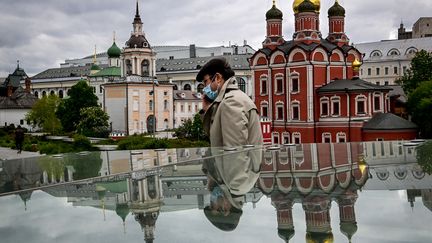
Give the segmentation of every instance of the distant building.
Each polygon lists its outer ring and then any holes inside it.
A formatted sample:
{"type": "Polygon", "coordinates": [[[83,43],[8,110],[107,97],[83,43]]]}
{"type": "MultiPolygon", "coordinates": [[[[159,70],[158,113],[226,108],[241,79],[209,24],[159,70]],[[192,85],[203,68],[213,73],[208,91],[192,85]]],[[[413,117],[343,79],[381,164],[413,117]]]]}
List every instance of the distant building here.
{"type": "Polygon", "coordinates": [[[178,128],[184,122],[189,119],[193,119],[194,115],[199,112],[202,108],[202,98],[201,93],[187,90],[178,91],[174,91],[173,97],[174,101],[174,128],[178,128]]]}
{"type": "Polygon", "coordinates": [[[398,39],[400,40],[404,39],[421,38],[428,37],[432,37],[432,17],[421,17],[415,22],[413,26],[412,31],[407,31],[403,23],[400,24],[400,28],[398,30],[398,39]]]}
{"type": "Polygon", "coordinates": [[[369,82],[380,85],[394,85],[396,80],[402,77],[406,71],[410,68],[410,64],[412,59],[418,51],[423,50],[430,52],[432,51],[432,37],[427,37],[423,38],[398,40],[389,40],[365,43],[358,44],[354,46],[364,55],[363,64],[359,74],[361,78],[369,82]]]}
{"type": "Polygon", "coordinates": [[[138,3],[137,1],[135,17],[133,23],[133,31],[123,50],[119,54],[115,44],[109,51],[109,62],[111,66],[104,75],[100,75],[106,68],[91,75],[92,79],[96,81],[98,85],[103,84],[101,90],[103,94],[103,107],[110,117],[111,126],[113,131],[123,133],[127,135],[135,134],[150,133],[173,128],[173,85],[166,82],[157,82],[156,77],[156,66],[155,53],[146,38],[142,28],[143,24],[140,17],[138,3]],[[117,64],[120,64],[120,71],[121,77],[118,77],[118,69],[117,64]],[[98,81],[98,77],[103,78],[98,81]],[[120,62],[115,61],[119,58],[120,62]]]}
{"type": "Polygon", "coordinates": [[[25,128],[32,129],[29,123],[25,121],[25,116],[31,109],[38,99],[31,94],[31,79],[27,75],[24,70],[25,69],[20,68],[18,64],[14,72],[7,77],[4,82],[0,84],[0,126],[5,126],[12,125],[16,126],[20,125],[25,128]],[[21,88],[21,83],[25,83],[25,88],[21,88]]]}
{"type": "MultiPolygon", "coordinates": [[[[168,60],[164,59],[160,59],[156,61],[157,70],[156,75],[157,73],[158,80],[170,82],[174,85],[174,90],[190,90],[194,92],[201,92],[204,87],[203,85],[195,80],[196,76],[203,65],[213,58],[209,56],[210,57],[204,57],[188,58],[168,60]]],[[[248,59],[252,56],[247,54],[235,55],[224,56],[230,64],[231,68],[235,71],[235,76],[237,79],[240,90],[241,90],[251,97],[253,94],[253,90],[252,73],[250,69],[248,59]]]]}

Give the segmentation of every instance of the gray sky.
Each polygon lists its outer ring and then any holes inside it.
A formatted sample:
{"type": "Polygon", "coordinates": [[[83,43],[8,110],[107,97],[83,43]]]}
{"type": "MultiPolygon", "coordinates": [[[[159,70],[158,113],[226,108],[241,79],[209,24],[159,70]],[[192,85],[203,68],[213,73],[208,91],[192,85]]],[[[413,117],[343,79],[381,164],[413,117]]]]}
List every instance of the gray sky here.
{"type": "MultiPolygon", "coordinates": [[[[26,0],[0,0],[0,77],[12,72],[16,66],[16,59],[20,60],[21,65],[30,76],[49,68],[57,67],[66,59],[83,57],[92,53],[96,44],[99,52],[105,51],[112,43],[113,30],[117,32],[117,43],[122,48],[131,33],[136,0],[26,0]]],[[[265,13],[271,6],[271,0],[186,0],[179,1],[170,0],[140,0],[140,10],[146,35],[151,45],[188,45],[193,43],[200,46],[228,45],[229,41],[233,44],[242,44],[245,39],[254,48],[259,49],[265,36],[265,13]]],[[[395,38],[397,29],[402,19],[409,30],[418,17],[431,15],[432,1],[428,0],[403,1],[399,0],[365,0],[359,1],[339,0],[346,10],[346,31],[352,42],[356,43],[395,38]]],[[[284,29],[285,39],[291,39],[293,31],[293,23],[292,0],[278,0],[277,4],[284,14],[284,29]]],[[[328,31],[327,10],[335,0],[322,0],[321,17],[321,29],[325,37],[328,31]]]]}

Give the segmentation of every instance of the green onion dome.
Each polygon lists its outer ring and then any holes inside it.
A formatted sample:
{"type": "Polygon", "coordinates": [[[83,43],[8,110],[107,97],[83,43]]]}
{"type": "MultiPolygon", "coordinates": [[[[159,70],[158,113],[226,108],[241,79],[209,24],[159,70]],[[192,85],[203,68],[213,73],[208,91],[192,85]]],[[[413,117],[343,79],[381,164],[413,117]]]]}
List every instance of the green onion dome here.
{"type": "Polygon", "coordinates": [[[281,19],[283,18],[283,14],[281,10],[279,10],[274,4],[271,9],[267,11],[266,16],[266,18],[267,20],[272,19],[281,19]]]}
{"type": "Polygon", "coordinates": [[[299,5],[297,9],[299,13],[304,12],[316,12],[317,10],[317,6],[314,4],[309,0],[306,0],[304,1],[299,5]]]}
{"type": "Polygon", "coordinates": [[[331,16],[340,16],[344,17],[345,15],[345,10],[338,2],[337,0],[332,7],[328,10],[328,15],[331,16]]]}
{"type": "Polygon", "coordinates": [[[111,58],[119,58],[121,54],[121,49],[117,46],[115,42],[113,42],[112,46],[108,49],[107,53],[110,59],[111,58]]]}

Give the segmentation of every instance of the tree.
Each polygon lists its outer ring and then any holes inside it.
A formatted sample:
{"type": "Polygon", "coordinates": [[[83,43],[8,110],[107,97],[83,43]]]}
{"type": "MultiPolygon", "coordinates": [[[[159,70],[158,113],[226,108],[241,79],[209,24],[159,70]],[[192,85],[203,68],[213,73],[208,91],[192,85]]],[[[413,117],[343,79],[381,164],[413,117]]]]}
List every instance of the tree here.
{"type": "Polygon", "coordinates": [[[189,119],[188,119],[180,126],[176,129],[175,130],[175,136],[179,138],[183,138],[193,140],[208,140],[208,138],[204,131],[202,120],[199,114],[198,113],[194,116],[193,120],[189,119]]]}
{"type": "Polygon", "coordinates": [[[415,90],[422,82],[427,81],[432,81],[432,54],[424,50],[420,50],[411,61],[411,68],[407,70],[403,77],[395,82],[401,85],[406,93],[409,94],[415,90]]]}
{"type": "Polygon", "coordinates": [[[430,175],[432,174],[432,141],[429,141],[421,145],[417,148],[417,157],[418,163],[422,168],[424,172],[430,175]]]}
{"type": "Polygon", "coordinates": [[[50,96],[45,96],[38,100],[32,108],[31,111],[26,114],[26,120],[30,122],[33,127],[38,127],[42,129],[42,131],[47,132],[54,134],[61,132],[62,128],[60,120],[57,118],[56,113],[58,107],[61,101],[56,95],[48,95],[50,96]]]}
{"type": "Polygon", "coordinates": [[[60,104],[56,113],[57,117],[59,118],[63,127],[66,132],[71,132],[76,130],[78,124],[82,118],[80,113],[82,108],[98,106],[98,100],[97,96],[93,92],[93,88],[88,85],[86,80],[81,80],[75,85],[71,87],[69,94],[69,98],[62,100],[64,101],[60,104]]]}
{"type": "Polygon", "coordinates": [[[421,137],[426,138],[432,138],[432,81],[428,81],[426,82],[422,82],[408,97],[408,110],[412,117],[412,121],[419,126],[420,130],[421,137]]]}
{"type": "Polygon", "coordinates": [[[86,107],[81,109],[80,113],[81,119],[77,126],[77,130],[80,134],[91,137],[108,137],[109,133],[108,122],[109,118],[108,114],[104,111],[98,106],[91,107],[86,107]]]}

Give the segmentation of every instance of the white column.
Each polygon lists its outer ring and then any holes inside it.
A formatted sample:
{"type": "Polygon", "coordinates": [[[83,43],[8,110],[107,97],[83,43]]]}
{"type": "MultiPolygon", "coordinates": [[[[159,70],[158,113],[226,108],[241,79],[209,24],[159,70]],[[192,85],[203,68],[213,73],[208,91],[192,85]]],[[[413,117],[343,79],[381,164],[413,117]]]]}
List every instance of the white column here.
{"type": "Polygon", "coordinates": [[[314,120],[313,112],[314,110],[314,103],[313,98],[314,94],[313,79],[313,67],[310,65],[308,65],[307,68],[307,88],[308,86],[307,93],[307,101],[308,117],[307,121],[310,122],[314,120]]]}

